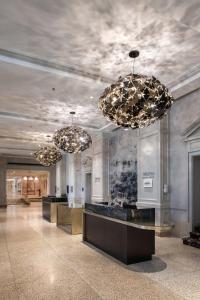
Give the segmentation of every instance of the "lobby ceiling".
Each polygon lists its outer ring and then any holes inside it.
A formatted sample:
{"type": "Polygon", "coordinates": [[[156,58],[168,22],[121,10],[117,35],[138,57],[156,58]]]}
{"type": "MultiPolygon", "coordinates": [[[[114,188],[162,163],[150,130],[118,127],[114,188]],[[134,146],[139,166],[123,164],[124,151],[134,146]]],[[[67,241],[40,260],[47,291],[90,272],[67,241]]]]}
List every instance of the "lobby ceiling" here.
{"type": "Polygon", "coordinates": [[[158,0],[69,0],[14,0],[8,1],[0,0],[0,153],[4,154],[29,156],[31,152],[37,149],[38,145],[46,141],[46,136],[61,127],[70,123],[69,112],[72,110],[76,111],[76,124],[88,129],[91,135],[110,128],[108,123],[97,108],[98,98],[104,88],[120,75],[124,75],[130,72],[132,67],[128,54],[131,49],[136,49],[140,50],[140,57],[136,60],[135,68],[137,72],[158,77],[165,84],[171,88],[199,73],[200,31],[200,0],[170,0],[166,1],[158,0]]]}

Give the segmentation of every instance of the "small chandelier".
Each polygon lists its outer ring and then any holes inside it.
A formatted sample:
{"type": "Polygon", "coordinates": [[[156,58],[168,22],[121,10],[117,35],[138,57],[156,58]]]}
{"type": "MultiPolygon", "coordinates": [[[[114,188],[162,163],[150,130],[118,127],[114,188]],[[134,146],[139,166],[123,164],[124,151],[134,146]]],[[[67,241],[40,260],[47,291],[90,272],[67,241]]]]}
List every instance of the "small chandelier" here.
{"type": "Polygon", "coordinates": [[[76,112],[69,112],[72,116],[72,125],[61,129],[56,131],[53,137],[53,141],[56,146],[60,149],[66,152],[71,153],[77,153],[81,152],[85,150],[89,147],[92,142],[91,136],[84,130],[81,128],[77,126],[73,125],[73,116],[76,112]]]}
{"type": "Polygon", "coordinates": [[[46,146],[42,147],[37,151],[33,154],[36,160],[38,161],[44,166],[48,167],[54,165],[59,161],[62,159],[62,155],[60,151],[54,146],[46,146]]]}
{"type": "MultiPolygon", "coordinates": [[[[102,111],[104,116],[118,126],[136,128],[140,128],[148,126],[154,123],[155,121],[160,119],[167,114],[167,111],[171,106],[174,100],[168,90],[158,79],[139,74],[134,74],[134,71],[124,77],[120,77],[115,83],[105,89],[99,100],[99,107],[102,111]]],[[[129,53],[130,57],[135,59],[139,55],[139,51],[134,50],[129,53]]]]}

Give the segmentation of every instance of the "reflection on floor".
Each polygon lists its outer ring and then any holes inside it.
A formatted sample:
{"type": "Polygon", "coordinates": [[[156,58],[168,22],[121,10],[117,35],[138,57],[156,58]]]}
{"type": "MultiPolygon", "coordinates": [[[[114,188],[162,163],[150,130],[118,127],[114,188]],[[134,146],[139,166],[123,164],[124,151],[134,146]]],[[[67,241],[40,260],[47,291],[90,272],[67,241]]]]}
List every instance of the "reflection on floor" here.
{"type": "Polygon", "coordinates": [[[137,264],[127,267],[106,255],[86,245],[81,242],[81,235],[71,236],[41,218],[41,204],[33,203],[30,207],[22,206],[9,206],[7,210],[0,209],[0,300],[24,299],[28,300],[33,299],[79,299],[83,300],[108,299],[117,299],[121,300],[128,299],[141,300],[150,299],[155,300],[160,299],[164,300],[183,299],[200,299],[200,250],[182,244],[181,239],[171,238],[157,238],[156,255],[152,261],[137,264]]]}

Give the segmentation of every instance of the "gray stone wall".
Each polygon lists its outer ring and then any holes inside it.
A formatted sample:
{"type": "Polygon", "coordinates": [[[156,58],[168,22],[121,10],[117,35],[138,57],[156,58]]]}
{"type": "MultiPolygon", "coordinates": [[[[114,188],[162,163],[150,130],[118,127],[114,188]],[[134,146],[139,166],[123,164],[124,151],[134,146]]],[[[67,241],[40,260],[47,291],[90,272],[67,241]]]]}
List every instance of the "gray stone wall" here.
{"type": "MultiPolygon", "coordinates": [[[[194,151],[191,149],[189,149],[188,144],[185,140],[184,132],[193,124],[200,119],[200,90],[196,91],[183,97],[175,102],[171,109],[169,122],[170,140],[169,150],[170,160],[170,190],[171,212],[171,217],[172,221],[175,225],[174,232],[175,235],[182,236],[187,235],[191,227],[191,213],[190,215],[191,206],[189,186],[189,183],[191,179],[189,175],[189,155],[194,151]]],[[[198,152],[198,147],[193,150],[198,152]]]]}

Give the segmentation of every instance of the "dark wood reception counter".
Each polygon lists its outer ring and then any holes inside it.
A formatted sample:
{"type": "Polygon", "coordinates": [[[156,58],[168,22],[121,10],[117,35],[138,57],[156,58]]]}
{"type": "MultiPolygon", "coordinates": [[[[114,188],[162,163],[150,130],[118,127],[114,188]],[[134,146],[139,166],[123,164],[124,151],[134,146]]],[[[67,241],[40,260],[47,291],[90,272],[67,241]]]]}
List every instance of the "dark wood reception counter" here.
{"type": "Polygon", "coordinates": [[[42,215],[44,219],[52,223],[56,223],[57,217],[57,205],[60,203],[67,203],[67,198],[65,197],[58,197],[52,196],[42,197],[42,215]]]}
{"type": "Polygon", "coordinates": [[[152,255],[155,254],[155,238],[154,223],[151,218],[148,222],[148,218],[138,218],[134,219],[134,217],[130,220],[126,221],[116,218],[106,216],[92,211],[86,208],[83,214],[83,240],[93,245],[126,264],[129,264],[148,260],[152,259],[152,255]]]}

